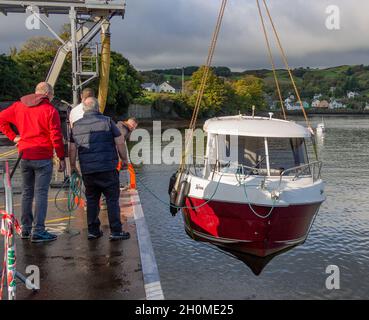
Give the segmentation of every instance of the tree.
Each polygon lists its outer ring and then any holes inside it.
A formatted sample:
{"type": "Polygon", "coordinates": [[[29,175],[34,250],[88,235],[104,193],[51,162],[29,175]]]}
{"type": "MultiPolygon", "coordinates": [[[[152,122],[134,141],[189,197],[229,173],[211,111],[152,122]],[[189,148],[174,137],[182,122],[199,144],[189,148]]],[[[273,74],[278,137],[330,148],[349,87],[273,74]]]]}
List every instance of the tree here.
{"type": "MultiPolygon", "coordinates": [[[[200,108],[200,113],[203,114],[214,115],[222,109],[226,100],[227,96],[227,92],[226,87],[223,80],[217,77],[214,72],[210,68],[208,75],[203,97],[200,108]]],[[[197,71],[193,74],[190,83],[189,88],[191,93],[192,93],[189,99],[189,103],[193,108],[195,106],[198,95],[200,88],[202,79],[205,71],[205,67],[203,66],[197,71]]]]}
{"type": "Polygon", "coordinates": [[[115,112],[120,114],[127,110],[129,105],[134,99],[138,97],[142,94],[142,90],[141,85],[142,79],[136,69],[132,66],[128,60],[123,57],[120,53],[111,52],[111,65],[109,89],[107,105],[108,112],[115,112]]]}
{"type": "Polygon", "coordinates": [[[264,109],[266,105],[264,97],[263,86],[262,80],[254,76],[249,75],[233,83],[233,87],[236,95],[238,99],[239,106],[239,110],[244,112],[251,110],[253,105],[260,110],[264,109]]]}
{"type": "MultiPolygon", "coordinates": [[[[36,84],[42,81],[45,81],[53,60],[58,49],[58,42],[52,38],[44,37],[32,37],[25,42],[19,51],[15,54],[14,59],[20,67],[23,78],[25,82],[24,93],[33,91],[36,84]]],[[[70,55],[66,60],[59,77],[58,82],[55,88],[55,94],[57,98],[69,101],[71,100],[71,59],[70,55]]]]}
{"type": "Polygon", "coordinates": [[[0,101],[15,100],[22,96],[23,92],[23,88],[25,85],[24,80],[21,75],[21,71],[20,71],[19,67],[13,59],[2,54],[0,57],[0,74],[2,75],[0,78],[0,101]]]}

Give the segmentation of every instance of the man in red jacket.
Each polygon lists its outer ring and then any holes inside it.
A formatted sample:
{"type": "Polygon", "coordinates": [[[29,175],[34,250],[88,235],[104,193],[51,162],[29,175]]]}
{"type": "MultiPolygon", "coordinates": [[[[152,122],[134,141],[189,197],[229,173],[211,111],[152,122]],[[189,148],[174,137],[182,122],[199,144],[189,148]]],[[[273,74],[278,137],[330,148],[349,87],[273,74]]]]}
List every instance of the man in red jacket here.
{"type": "Polygon", "coordinates": [[[43,82],[37,85],[35,93],[22,97],[20,101],[15,103],[4,111],[0,112],[0,131],[16,144],[21,155],[22,153],[21,168],[23,182],[22,205],[22,239],[31,239],[32,242],[44,242],[56,240],[57,236],[49,233],[45,230],[45,221],[47,213],[48,197],[49,186],[51,181],[52,176],[53,162],[52,163],[54,149],[60,161],[59,172],[65,171],[64,149],[64,145],[62,136],[60,118],[58,112],[51,103],[54,95],[52,86],[47,83],[43,82]],[[19,132],[19,136],[12,130],[10,124],[15,125],[19,132]],[[33,216],[32,209],[33,198],[35,198],[35,211],[33,216]]]}

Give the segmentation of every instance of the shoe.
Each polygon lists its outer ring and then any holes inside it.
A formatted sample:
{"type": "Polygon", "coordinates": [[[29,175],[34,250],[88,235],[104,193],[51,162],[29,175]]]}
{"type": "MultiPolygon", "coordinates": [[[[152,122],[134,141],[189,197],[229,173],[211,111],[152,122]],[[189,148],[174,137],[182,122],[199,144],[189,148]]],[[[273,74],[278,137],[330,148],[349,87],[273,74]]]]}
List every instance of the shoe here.
{"type": "Polygon", "coordinates": [[[103,236],[103,232],[100,230],[101,231],[97,234],[93,233],[88,233],[88,240],[95,240],[102,237],[103,236]]]}
{"type": "Polygon", "coordinates": [[[31,238],[31,233],[29,231],[23,230],[22,229],[21,235],[21,239],[28,240],[31,238]]]}
{"type": "Polygon", "coordinates": [[[109,240],[111,241],[126,240],[130,238],[130,236],[129,232],[125,232],[123,231],[119,233],[114,233],[110,235],[109,240]]]}
{"type": "Polygon", "coordinates": [[[44,231],[40,233],[33,233],[31,237],[31,242],[35,243],[48,242],[53,241],[57,239],[57,236],[46,231],[44,231]]]}

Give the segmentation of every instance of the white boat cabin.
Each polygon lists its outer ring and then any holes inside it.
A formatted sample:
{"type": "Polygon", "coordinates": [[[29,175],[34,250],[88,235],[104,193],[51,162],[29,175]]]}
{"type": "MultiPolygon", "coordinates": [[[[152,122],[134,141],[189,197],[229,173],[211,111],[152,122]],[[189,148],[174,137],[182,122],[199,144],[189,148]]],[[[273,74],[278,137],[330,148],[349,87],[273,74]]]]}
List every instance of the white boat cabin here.
{"type": "Polygon", "coordinates": [[[208,176],[213,170],[220,172],[234,174],[267,176],[271,177],[285,175],[294,175],[296,172],[296,168],[303,168],[304,174],[310,175],[310,169],[307,149],[305,141],[311,137],[311,132],[306,128],[293,122],[270,118],[242,116],[235,116],[210,119],[204,124],[204,129],[207,133],[208,137],[205,168],[204,176],[208,176]]]}

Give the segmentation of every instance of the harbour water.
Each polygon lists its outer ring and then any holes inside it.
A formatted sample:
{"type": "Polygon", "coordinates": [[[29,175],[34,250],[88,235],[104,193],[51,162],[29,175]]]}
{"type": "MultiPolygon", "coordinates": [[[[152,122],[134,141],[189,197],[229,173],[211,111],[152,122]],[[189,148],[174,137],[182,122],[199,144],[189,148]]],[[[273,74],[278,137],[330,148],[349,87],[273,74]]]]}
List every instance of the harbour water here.
{"type": "MultiPolygon", "coordinates": [[[[325,118],[326,132],[323,138],[318,139],[318,143],[320,158],[323,162],[323,178],[326,182],[327,200],[322,206],[307,240],[304,244],[273,258],[257,277],[245,263],[227,254],[208,244],[193,241],[185,234],[181,213],[173,219],[167,206],[153,197],[139,181],[138,186],[143,207],[151,235],[165,297],[169,299],[363,299],[369,298],[369,139],[369,117],[343,117],[331,116],[325,118]],[[331,265],[338,266],[340,271],[340,290],[330,290],[326,289],[327,268],[331,265]]],[[[167,202],[168,179],[177,169],[177,165],[145,165],[137,169],[138,178],[159,197],[167,202]]],[[[312,118],[313,126],[321,122],[321,118],[312,118]]]]}

